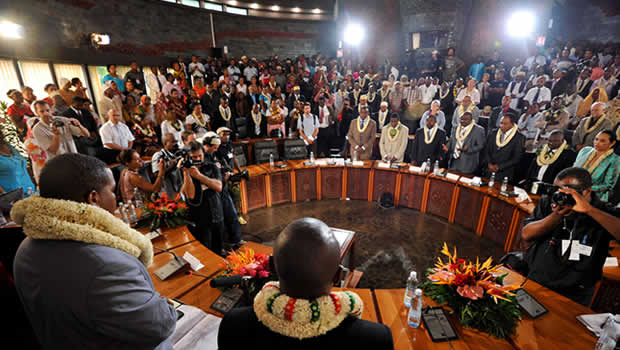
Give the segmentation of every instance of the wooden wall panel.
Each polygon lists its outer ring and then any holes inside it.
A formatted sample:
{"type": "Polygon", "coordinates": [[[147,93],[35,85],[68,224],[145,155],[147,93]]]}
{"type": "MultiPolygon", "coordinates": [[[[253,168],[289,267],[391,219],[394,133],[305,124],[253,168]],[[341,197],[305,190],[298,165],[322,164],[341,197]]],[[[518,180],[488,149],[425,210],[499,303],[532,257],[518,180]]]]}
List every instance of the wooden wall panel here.
{"type": "Polygon", "coordinates": [[[497,198],[491,198],[487,212],[483,229],[481,234],[486,238],[491,239],[504,247],[506,240],[509,236],[510,229],[515,208],[511,205],[497,198]]]}
{"type": "Polygon", "coordinates": [[[291,201],[291,173],[287,171],[288,172],[283,172],[275,173],[270,175],[271,193],[271,200],[272,204],[277,204],[291,201]]]}
{"type": "Polygon", "coordinates": [[[455,185],[454,183],[449,182],[437,179],[430,179],[429,192],[427,206],[427,212],[432,214],[438,216],[448,219],[450,212],[453,193],[455,185]]]}
{"type": "Polygon", "coordinates": [[[411,174],[404,173],[400,176],[402,177],[400,196],[399,201],[399,205],[419,210],[421,209],[422,200],[423,196],[425,181],[425,177],[411,174]]]}
{"type": "Polygon", "coordinates": [[[347,169],[347,197],[353,199],[368,200],[368,192],[370,169],[366,168],[354,168],[352,167],[347,169]]]}
{"type": "Polygon", "coordinates": [[[321,199],[340,199],[342,194],[342,184],[343,168],[330,168],[326,167],[321,169],[321,199]]]}
{"type": "Polygon", "coordinates": [[[266,188],[265,190],[266,175],[261,175],[257,176],[253,176],[250,180],[246,182],[247,189],[248,209],[249,211],[255,209],[265,207],[267,202],[266,199],[266,188]]]}
{"type": "Polygon", "coordinates": [[[308,169],[303,169],[295,170],[295,180],[296,199],[297,201],[314,200],[317,198],[317,184],[316,180],[317,168],[310,168],[308,169]]]}
{"type": "Polygon", "coordinates": [[[526,242],[521,239],[521,233],[524,225],[523,221],[530,215],[528,213],[518,209],[518,214],[515,233],[514,234],[509,251],[526,251],[530,244],[526,242]]]}
{"type": "Polygon", "coordinates": [[[388,192],[394,195],[396,188],[396,181],[398,173],[394,171],[378,170],[376,169],[374,174],[373,201],[379,201],[381,196],[384,192],[388,192]]]}
{"type": "Polygon", "coordinates": [[[473,230],[475,231],[477,227],[484,197],[483,193],[479,191],[462,186],[461,185],[459,192],[459,197],[457,202],[455,218],[455,223],[473,230]]]}

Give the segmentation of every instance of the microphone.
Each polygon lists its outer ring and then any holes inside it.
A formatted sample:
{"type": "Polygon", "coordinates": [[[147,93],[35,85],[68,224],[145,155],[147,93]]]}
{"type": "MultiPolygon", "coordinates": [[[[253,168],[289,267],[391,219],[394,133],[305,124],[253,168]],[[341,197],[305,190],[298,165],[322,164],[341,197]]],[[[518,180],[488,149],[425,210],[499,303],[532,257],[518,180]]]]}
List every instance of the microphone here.
{"type": "Polygon", "coordinates": [[[249,276],[233,275],[234,276],[229,276],[219,277],[213,278],[210,282],[210,286],[215,288],[216,287],[231,287],[235,285],[238,285],[245,281],[252,279],[253,278],[249,276]]]}
{"type": "Polygon", "coordinates": [[[211,277],[203,274],[197,273],[191,270],[188,270],[184,272],[186,275],[195,276],[201,277],[209,279],[211,277]]]}
{"type": "Polygon", "coordinates": [[[181,262],[181,261],[177,255],[173,252],[171,250],[160,248],[153,246],[153,248],[173,255],[174,259],[179,262],[181,262]]]}

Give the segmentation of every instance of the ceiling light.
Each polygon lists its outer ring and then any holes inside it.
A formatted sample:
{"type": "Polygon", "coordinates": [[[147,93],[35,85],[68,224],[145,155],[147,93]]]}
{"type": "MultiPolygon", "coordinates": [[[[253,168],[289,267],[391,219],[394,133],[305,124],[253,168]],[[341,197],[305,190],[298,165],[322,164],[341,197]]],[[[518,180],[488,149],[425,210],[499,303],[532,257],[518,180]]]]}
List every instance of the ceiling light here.
{"type": "Polygon", "coordinates": [[[318,8],[316,8],[311,11],[316,14],[322,13],[320,12],[322,11],[318,8]]]}
{"type": "Polygon", "coordinates": [[[10,39],[23,39],[24,35],[23,26],[9,21],[2,21],[0,24],[0,35],[5,38],[10,39]]]}
{"type": "Polygon", "coordinates": [[[293,10],[291,11],[295,12],[299,12],[302,10],[298,7],[295,7],[291,9],[293,10]]]}
{"type": "Polygon", "coordinates": [[[251,8],[255,9],[259,8],[259,5],[257,3],[254,3],[250,4],[250,6],[251,8]]]}
{"type": "Polygon", "coordinates": [[[275,5],[270,8],[274,11],[279,11],[280,7],[277,5],[275,5]]]}
{"type": "Polygon", "coordinates": [[[358,46],[365,36],[365,32],[363,28],[360,24],[356,23],[351,23],[345,28],[344,37],[344,41],[352,46],[358,46]]]}
{"type": "Polygon", "coordinates": [[[237,1],[233,0],[227,2],[231,5],[237,5],[237,1]]]}

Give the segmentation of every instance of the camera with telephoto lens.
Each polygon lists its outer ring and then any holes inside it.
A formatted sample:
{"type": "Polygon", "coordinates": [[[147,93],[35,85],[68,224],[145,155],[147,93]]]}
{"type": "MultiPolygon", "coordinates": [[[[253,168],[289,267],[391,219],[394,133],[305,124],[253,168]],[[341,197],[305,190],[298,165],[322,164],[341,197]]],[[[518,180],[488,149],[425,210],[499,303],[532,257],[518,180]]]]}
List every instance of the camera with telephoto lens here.
{"type": "Polygon", "coordinates": [[[552,184],[547,183],[543,182],[534,182],[532,185],[531,191],[533,194],[544,195],[550,196],[552,203],[561,206],[575,206],[576,202],[572,195],[567,193],[559,192],[559,187],[552,184]]]}
{"type": "Polygon", "coordinates": [[[52,125],[58,128],[61,128],[65,126],[65,122],[60,119],[56,118],[52,120],[52,125]]]}
{"type": "Polygon", "coordinates": [[[245,179],[247,182],[249,179],[249,173],[247,169],[244,169],[244,170],[238,173],[236,173],[230,176],[228,180],[232,182],[239,182],[243,179],[245,179]]]}
{"type": "Polygon", "coordinates": [[[186,168],[190,168],[193,166],[198,166],[202,164],[202,162],[198,161],[192,160],[188,149],[182,149],[175,152],[174,157],[177,159],[182,159],[182,167],[186,168]]]}

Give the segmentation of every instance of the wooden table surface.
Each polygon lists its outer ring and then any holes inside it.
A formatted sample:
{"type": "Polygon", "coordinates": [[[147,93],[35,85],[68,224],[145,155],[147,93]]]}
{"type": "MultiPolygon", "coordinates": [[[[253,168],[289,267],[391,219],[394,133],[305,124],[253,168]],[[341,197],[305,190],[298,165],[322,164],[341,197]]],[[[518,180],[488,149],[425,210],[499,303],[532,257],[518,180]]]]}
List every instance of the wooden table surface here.
{"type": "MultiPolygon", "coordinates": [[[[162,235],[152,240],[152,245],[155,247],[170,250],[192,242],[196,241],[195,237],[191,234],[186,226],[181,226],[174,228],[161,228],[162,235]]],[[[145,228],[137,230],[145,234],[149,232],[149,230],[145,228]]],[[[164,253],[164,252],[155,249],[153,254],[158,255],[164,253]]]]}

